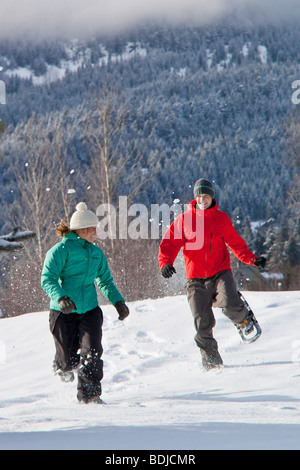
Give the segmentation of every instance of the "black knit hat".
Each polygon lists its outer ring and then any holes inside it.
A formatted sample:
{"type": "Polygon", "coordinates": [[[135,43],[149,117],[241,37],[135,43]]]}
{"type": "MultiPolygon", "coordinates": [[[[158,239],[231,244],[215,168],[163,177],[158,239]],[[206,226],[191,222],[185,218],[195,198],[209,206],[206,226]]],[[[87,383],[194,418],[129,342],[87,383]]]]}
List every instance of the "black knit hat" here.
{"type": "Polygon", "coordinates": [[[201,194],[207,194],[214,198],[214,190],[211,182],[210,181],[203,178],[201,178],[195,183],[194,190],[194,197],[195,197],[201,194]]]}

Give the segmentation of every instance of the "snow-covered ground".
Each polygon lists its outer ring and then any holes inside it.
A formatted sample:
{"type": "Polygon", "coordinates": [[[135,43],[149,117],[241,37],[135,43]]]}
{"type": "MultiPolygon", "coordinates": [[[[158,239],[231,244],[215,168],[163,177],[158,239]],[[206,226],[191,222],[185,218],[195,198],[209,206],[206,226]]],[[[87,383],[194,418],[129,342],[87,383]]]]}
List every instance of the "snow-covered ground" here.
{"type": "Polygon", "coordinates": [[[199,352],[193,340],[194,332],[193,322],[185,296],[134,302],[130,304],[131,314],[124,322],[119,322],[114,308],[108,305],[103,308],[105,318],[103,339],[105,370],[103,382],[103,398],[108,405],[78,405],[76,398],[76,383],[64,384],[52,374],[53,342],[48,326],[48,312],[27,314],[19,317],[0,319],[0,449],[157,449],[177,450],[216,449],[300,449],[300,291],[292,292],[246,292],[245,296],[255,311],[264,332],[257,342],[249,345],[242,343],[234,326],[216,309],[217,324],[215,334],[225,366],[221,372],[206,372],[201,368],[199,352]]]}

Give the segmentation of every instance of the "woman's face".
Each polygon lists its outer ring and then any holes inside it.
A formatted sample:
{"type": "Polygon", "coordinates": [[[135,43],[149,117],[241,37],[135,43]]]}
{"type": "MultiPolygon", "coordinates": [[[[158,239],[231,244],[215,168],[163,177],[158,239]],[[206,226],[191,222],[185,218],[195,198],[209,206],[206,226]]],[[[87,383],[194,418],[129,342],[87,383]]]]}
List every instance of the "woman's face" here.
{"type": "Polygon", "coordinates": [[[93,243],[97,235],[96,228],[97,227],[88,227],[90,228],[85,228],[76,230],[77,235],[81,238],[91,243],[93,243]]]}

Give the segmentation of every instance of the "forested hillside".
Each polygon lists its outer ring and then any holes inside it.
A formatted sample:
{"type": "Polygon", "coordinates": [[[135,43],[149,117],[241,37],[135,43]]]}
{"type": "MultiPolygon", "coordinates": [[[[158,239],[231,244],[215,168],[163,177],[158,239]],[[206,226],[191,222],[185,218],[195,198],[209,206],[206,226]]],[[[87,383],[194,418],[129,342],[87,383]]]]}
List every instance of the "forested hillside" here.
{"type": "MultiPolygon", "coordinates": [[[[147,205],[168,203],[178,199],[183,205],[192,199],[192,188],[195,181],[202,176],[214,181],[219,207],[230,214],[239,230],[253,247],[270,257],[270,273],[286,273],[281,286],[288,288],[299,287],[299,227],[297,216],[299,177],[299,110],[292,100],[292,83],[300,77],[299,27],[295,24],[259,26],[228,20],[221,23],[197,28],[142,26],[122,34],[85,40],[34,42],[2,40],[0,44],[0,79],[6,84],[6,105],[0,107],[0,116],[6,125],[1,137],[0,210],[0,224],[3,234],[10,231],[15,225],[38,232],[38,243],[31,241],[30,259],[23,261],[31,272],[38,271],[44,253],[55,240],[53,224],[73,211],[76,203],[83,198],[94,211],[108,194],[112,204],[117,204],[119,195],[131,195],[131,201],[147,205]],[[103,136],[103,109],[110,110],[105,119],[113,132],[111,142],[112,157],[108,169],[111,178],[110,193],[105,192],[100,163],[98,177],[96,136],[103,136]],[[39,188],[34,185],[36,171],[40,173],[39,188]],[[259,230],[251,231],[256,221],[261,221],[259,230]],[[36,192],[34,203],[29,202],[34,186],[36,192]]],[[[140,247],[148,261],[145,276],[157,269],[155,255],[158,243],[147,240],[147,249],[140,247]]],[[[127,279],[128,292],[135,298],[149,294],[156,286],[131,288],[127,279]]],[[[121,243],[107,246],[118,277],[118,254],[121,243]]],[[[122,261],[128,269],[129,261],[123,253],[131,248],[122,246],[122,261]]],[[[3,290],[8,289],[7,275],[2,278],[3,290]]]]}

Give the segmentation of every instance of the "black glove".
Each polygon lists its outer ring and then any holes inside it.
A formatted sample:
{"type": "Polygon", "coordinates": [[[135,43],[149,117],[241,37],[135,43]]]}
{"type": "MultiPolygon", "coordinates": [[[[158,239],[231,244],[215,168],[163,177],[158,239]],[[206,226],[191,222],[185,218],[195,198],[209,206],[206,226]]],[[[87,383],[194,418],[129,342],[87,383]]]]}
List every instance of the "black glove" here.
{"type": "Polygon", "coordinates": [[[128,316],[130,312],[128,307],[127,306],[124,301],[117,301],[115,307],[119,315],[119,320],[122,321],[128,316]]]}
{"type": "Polygon", "coordinates": [[[254,261],[254,263],[256,266],[264,268],[266,264],[266,258],[265,258],[261,256],[262,257],[257,257],[254,261]]]}
{"type": "Polygon", "coordinates": [[[163,277],[167,278],[171,278],[176,271],[174,267],[172,265],[168,264],[169,265],[165,265],[162,269],[161,272],[163,276],[163,277]]]}
{"type": "Polygon", "coordinates": [[[67,296],[64,296],[59,302],[59,304],[61,308],[61,312],[64,314],[69,314],[73,311],[71,310],[77,310],[76,306],[72,300],[67,296]]]}

